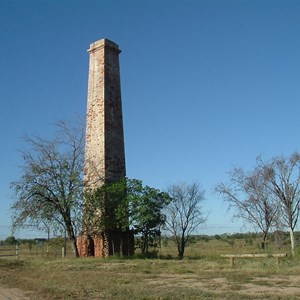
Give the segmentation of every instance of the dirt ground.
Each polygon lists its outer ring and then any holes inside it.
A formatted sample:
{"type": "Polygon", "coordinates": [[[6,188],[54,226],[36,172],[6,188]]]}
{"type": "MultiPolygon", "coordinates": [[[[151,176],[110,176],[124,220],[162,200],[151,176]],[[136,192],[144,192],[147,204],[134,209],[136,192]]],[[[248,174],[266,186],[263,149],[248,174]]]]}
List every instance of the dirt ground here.
{"type": "Polygon", "coordinates": [[[233,281],[229,281],[225,278],[222,277],[218,278],[199,279],[195,276],[189,274],[189,276],[163,276],[158,279],[149,281],[149,284],[158,287],[165,288],[166,285],[171,286],[179,286],[190,288],[194,288],[209,292],[214,292],[221,295],[230,291],[242,295],[252,296],[255,298],[264,295],[271,295],[281,297],[278,299],[283,299],[288,296],[300,297],[300,276],[291,275],[287,276],[254,277],[248,280],[248,282],[240,283],[233,281]]]}
{"type": "MultiPolygon", "coordinates": [[[[188,275],[162,275],[154,280],[152,278],[146,283],[158,289],[163,289],[167,286],[171,287],[174,286],[180,286],[188,288],[195,288],[203,291],[212,292],[217,292],[215,296],[220,295],[230,291],[242,295],[246,295],[255,297],[265,295],[275,295],[283,299],[288,296],[300,297],[300,276],[291,275],[287,276],[254,277],[250,279],[247,283],[240,283],[229,281],[224,277],[216,278],[200,279],[190,274],[188,275]]],[[[0,287],[0,300],[31,300],[30,293],[14,288],[6,288],[0,287]]]]}
{"type": "Polygon", "coordinates": [[[30,299],[24,292],[19,289],[15,289],[15,288],[12,289],[8,288],[4,288],[0,287],[0,300],[28,300],[30,299]]]}

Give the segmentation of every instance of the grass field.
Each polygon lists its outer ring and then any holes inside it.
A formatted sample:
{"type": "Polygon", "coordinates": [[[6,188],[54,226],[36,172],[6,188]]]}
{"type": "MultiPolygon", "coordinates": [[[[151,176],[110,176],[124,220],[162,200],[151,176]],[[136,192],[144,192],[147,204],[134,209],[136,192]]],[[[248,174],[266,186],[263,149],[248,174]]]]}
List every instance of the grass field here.
{"type": "MultiPolygon", "coordinates": [[[[232,253],[256,253],[260,251],[257,246],[258,240],[239,239],[234,241],[215,239],[205,240],[199,239],[187,249],[185,260],[176,260],[176,249],[171,241],[163,241],[160,253],[162,258],[148,259],[123,259],[119,258],[101,259],[94,258],[76,259],[69,256],[63,259],[53,253],[47,257],[34,249],[27,251],[20,249],[20,259],[12,258],[0,259],[0,286],[17,287],[27,292],[31,299],[192,299],[300,299],[300,257],[281,259],[279,267],[273,258],[237,260],[236,266],[232,268],[228,259],[222,259],[219,254],[232,253]]],[[[270,245],[268,252],[277,253],[288,251],[288,245],[280,246],[270,245]]]]}

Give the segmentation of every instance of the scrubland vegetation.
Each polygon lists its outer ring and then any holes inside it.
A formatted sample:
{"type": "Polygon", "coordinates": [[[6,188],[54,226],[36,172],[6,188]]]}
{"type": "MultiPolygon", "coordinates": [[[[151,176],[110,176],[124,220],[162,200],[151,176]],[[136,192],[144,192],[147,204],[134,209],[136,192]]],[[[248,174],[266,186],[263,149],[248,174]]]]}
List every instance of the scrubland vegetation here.
{"type": "Polygon", "coordinates": [[[146,258],[138,253],[132,258],[113,257],[108,259],[90,258],[75,259],[72,254],[71,244],[68,244],[67,254],[66,258],[61,258],[61,248],[63,244],[63,239],[52,239],[47,253],[46,244],[42,247],[24,240],[19,246],[20,254],[19,258],[0,258],[0,285],[8,287],[17,287],[23,290],[30,299],[300,299],[300,254],[296,253],[295,257],[289,256],[281,260],[278,267],[274,258],[246,259],[237,260],[236,264],[233,268],[227,259],[221,258],[220,254],[262,253],[282,253],[290,251],[289,234],[284,232],[278,232],[270,235],[266,250],[260,248],[261,236],[253,233],[245,234],[205,236],[193,236],[192,241],[186,249],[186,257],[182,260],[177,259],[177,250],[175,244],[171,238],[162,238],[160,247],[150,252],[152,258],[146,258]]]}
{"type": "Polygon", "coordinates": [[[105,184],[95,190],[83,190],[83,130],[74,130],[64,123],[59,122],[59,136],[50,141],[39,137],[28,138],[29,149],[22,152],[24,163],[22,177],[11,183],[17,199],[12,206],[13,229],[23,228],[29,224],[47,232],[66,233],[68,239],[66,256],[62,259],[62,248],[65,244],[64,239],[52,239],[48,241],[19,241],[18,257],[0,258],[0,286],[16,287],[28,292],[28,297],[35,299],[235,299],[300,299],[300,260],[298,223],[300,211],[300,153],[295,153],[288,157],[258,158],[254,169],[249,171],[238,168],[230,171],[228,183],[219,183],[215,189],[234,212],[236,217],[260,230],[260,234],[245,234],[205,236],[193,236],[199,225],[206,222],[207,218],[202,202],[206,197],[204,188],[198,183],[172,184],[165,192],[144,185],[140,180],[125,178],[119,181],[105,184]],[[73,258],[79,255],[75,238],[82,230],[92,236],[96,232],[112,230],[120,233],[129,230],[142,239],[136,241],[137,250],[134,257],[121,257],[121,250],[112,253],[120,253],[107,259],[93,258],[73,258]],[[271,254],[288,252],[288,257],[281,259],[279,265],[273,257],[237,259],[234,267],[226,258],[221,258],[221,254],[253,254],[258,253],[271,254]],[[97,210],[105,212],[101,218],[94,217],[97,210]],[[161,237],[162,230],[174,238],[161,237]],[[62,132],[66,138],[62,140],[62,132]]]}

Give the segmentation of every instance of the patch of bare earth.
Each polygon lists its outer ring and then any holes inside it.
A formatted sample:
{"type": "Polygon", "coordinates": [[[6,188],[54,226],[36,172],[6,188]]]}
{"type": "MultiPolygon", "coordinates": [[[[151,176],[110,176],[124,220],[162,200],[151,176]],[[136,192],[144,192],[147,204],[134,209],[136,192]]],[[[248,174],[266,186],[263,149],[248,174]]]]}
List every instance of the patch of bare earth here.
{"type": "Polygon", "coordinates": [[[291,275],[287,276],[275,276],[265,277],[253,278],[251,283],[243,285],[243,290],[240,292],[245,293],[257,294],[266,293],[281,296],[300,296],[300,276],[291,275]]]}
{"type": "Polygon", "coordinates": [[[289,296],[300,296],[300,276],[291,275],[287,276],[254,277],[247,280],[247,283],[236,282],[222,277],[218,278],[200,278],[196,275],[190,274],[188,275],[162,275],[155,278],[148,279],[148,284],[157,289],[162,289],[182,286],[180,287],[199,289],[206,292],[212,292],[220,295],[226,292],[234,291],[236,293],[243,295],[251,295],[255,296],[265,294],[275,295],[280,297],[289,296]]]}
{"type": "Polygon", "coordinates": [[[31,299],[26,295],[26,293],[19,289],[13,288],[4,288],[0,287],[0,300],[27,300],[31,299]]]}

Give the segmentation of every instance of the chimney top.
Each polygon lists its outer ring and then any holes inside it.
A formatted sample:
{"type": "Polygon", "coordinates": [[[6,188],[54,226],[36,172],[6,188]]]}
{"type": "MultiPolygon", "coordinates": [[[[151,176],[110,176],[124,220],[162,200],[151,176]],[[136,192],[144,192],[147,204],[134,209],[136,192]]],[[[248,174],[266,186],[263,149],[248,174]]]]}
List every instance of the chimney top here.
{"type": "Polygon", "coordinates": [[[121,52],[118,45],[115,43],[109,40],[104,38],[104,39],[99,40],[94,42],[90,44],[90,48],[86,51],[91,52],[96,51],[105,47],[109,47],[119,52],[121,52]]]}

